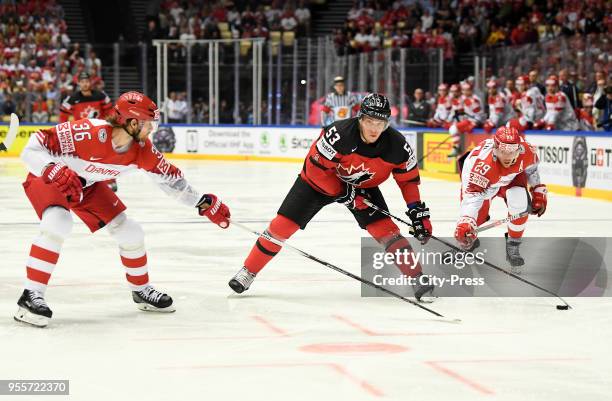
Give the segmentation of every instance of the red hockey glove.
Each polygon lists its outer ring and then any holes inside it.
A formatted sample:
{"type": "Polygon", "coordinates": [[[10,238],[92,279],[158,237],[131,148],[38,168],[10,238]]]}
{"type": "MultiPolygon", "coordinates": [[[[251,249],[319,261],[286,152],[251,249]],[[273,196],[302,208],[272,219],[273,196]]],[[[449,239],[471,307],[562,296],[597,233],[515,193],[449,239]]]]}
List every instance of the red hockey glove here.
{"type": "Polygon", "coordinates": [[[229,219],[231,216],[229,208],[216,196],[212,194],[205,194],[200,200],[197,206],[199,214],[208,218],[212,222],[225,230],[229,225],[229,219]]]}
{"type": "Polygon", "coordinates": [[[414,231],[412,235],[424,245],[428,242],[432,235],[432,226],[430,220],[430,214],[429,210],[424,203],[419,201],[408,205],[409,210],[405,213],[411,220],[414,231]]]}
{"type": "Polygon", "coordinates": [[[542,184],[534,186],[530,190],[532,196],[531,209],[532,207],[531,214],[537,214],[539,217],[544,214],[547,206],[547,187],[542,184]]]}
{"type": "Polygon", "coordinates": [[[454,236],[456,240],[459,244],[461,248],[466,249],[470,249],[477,237],[476,228],[477,228],[476,221],[472,217],[466,216],[462,216],[457,224],[455,231],[454,236]]]}
{"type": "Polygon", "coordinates": [[[495,125],[491,122],[487,120],[484,124],[483,127],[484,131],[487,133],[491,133],[495,127],[495,125]]]}
{"type": "Polygon", "coordinates": [[[56,163],[51,163],[45,168],[41,177],[45,183],[49,184],[53,183],[61,193],[67,197],[69,201],[78,202],[82,201],[83,190],[83,186],[77,174],[66,165],[62,163],[54,164],[56,163]]]}
{"type": "Polygon", "coordinates": [[[347,184],[344,190],[339,196],[337,196],[334,200],[339,203],[345,204],[348,208],[356,210],[363,210],[368,209],[368,206],[363,202],[368,198],[365,192],[359,189],[356,189],[353,185],[347,184]]]}

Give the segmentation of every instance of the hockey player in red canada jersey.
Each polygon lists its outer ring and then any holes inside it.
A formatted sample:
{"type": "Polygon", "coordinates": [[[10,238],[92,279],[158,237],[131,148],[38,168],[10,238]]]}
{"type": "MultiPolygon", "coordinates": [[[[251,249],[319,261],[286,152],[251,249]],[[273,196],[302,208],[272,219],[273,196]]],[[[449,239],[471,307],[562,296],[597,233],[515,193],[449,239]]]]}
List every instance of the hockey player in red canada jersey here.
{"type": "Polygon", "coordinates": [[[443,127],[447,123],[451,110],[451,105],[450,98],[448,95],[448,84],[443,83],[438,86],[438,96],[436,104],[437,104],[436,109],[434,115],[431,119],[427,121],[427,126],[432,128],[443,127]]]}
{"type": "Polygon", "coordinates": [[[461,99],[461,107],[458,113],[454,116],[457,121],[450,126],[449,132],[452,137],[453,145],[453,152],[447,156],[450,157],[457,157],[461,151],[461,136],[464,134],[469,133],[476,127],[481,126],[485,119],[485,116],[482,103],[478,96],[473,93],[472,85],[468,82],[462,82],[461,85],[462,94],[461,99]]]}
{"type": "MultiPolygon", "coordinates": [[[[387,97],[374,93],[363,98],[358,117],[335,122],[323,128],[320,137],[313,144],[304,162],[303,169],[280,207],[277,215],[269,224],[266,234],[280,241],[285,241],[299,229],[305,229],[310,220],[325,206],[337,202],[347,206],[360,227],[364,229],[391,253],[404,249],[411,250],[408,240],[402,236],[398,227],[390,218],[379,212],[371,210],[363,201],[368,199],[382,209],[388,208],[378,186],[392,175],[400,189],[408,208],[407,213],[413,224],[415,237],[422,243],[428,242],[432,232],[428,209],[420,199],[419,186],[420,179],[416,156],[403,135],[389,125],[391,110],[387,97]]],[[[244,262],[244,266],[228,283],[236,293],[242,293],[250,287],[256,276],[282,248],[262,236],[258,239],[244,262]]],[[[421,266],[396,260],[396,264],[405,276],[416,277],[418,284],[414,287],[416,299],[432,292],[433,286],[429,284],[427,276],[421,274],[421,266]]]]}
{"type": "Polygon", "coordinates": [[[543,120],[545,129],[550,130],[562,130],[573,131],[578,130],[579,124],[574,110],[566,94],[559,89],[559,82],[557,76],[552,75],[545,81],[547,93],[545,98],[546,110],[543,120]]]}
{"type": "Polygon", "coordinates": [[[89,74],[85,72],[81,72],[78,78],[79,90],[74,92],[73,94],[65,98],[60,106],[60,114],[59,121],[60,123],[68,121],[71,117],[75,120],[86,118],[96,118],[103,119],[110,115],[112,108],[112,102],[106,93],[92,89],[92,85],[89,74]]]}
{"type": "Polygon", "coordinates": [[[546,112],[543,95],[535,84],[531,83],[528,75],[523,75],[516,78],[516,85],[520,95],[519,101],[515,101],[514,107],[518,114],[517,118],[511,119],[510,125],[516,129],[521,133],[528,129],[541,129],[540,122],[546,112]]]}
{"type": "Polygon", "coordinates": [[[487,82],[489,116],[483,125],[485,132],[490,133],[496,128],[505,125],[510,119],[514,117],[514,110],[512,106],[511,101],[504,93],[498,90],[497,83],[493,78],[487,82]]]}
{"type": "Polygon", "coordinates": [[[79,217],[93,233],[104,227],[118,244],[120,257],[134,301],[140,310],[167,312],[174,311],[172,298],[154,288],[149,282],[147,257],[144,244],[144,233],[140,225],[125,214],[126,207],[117,196],[103,181],[140,169],[153,179],[162,190],[187,206],[196,208],[198,212],[223,228],[229,225],[230,210],[215,195],[202,193],[189,184],[179,169],[167,161],[147,137],[158,128],[159,110],[152,100],[139,92],[127,92],[119,98],[114,108],[114,114],[108,121],[97,119],[83,119],[62,123],[50,129],[43,129],[32,135],[20,156],[30,171],[23,185],[27,196],[41,221],[39,235],[33,240],[27,265],[25,289],[18,302],[19,308],[14,319],[38,326],[45,326],[53,315],[44,298],[48,283],[58,259],[63,242],[71,231],[73,222],[70,211],[79,217]]]}
{"type": "MultiPolygon", "coordinates": [[[[528,187],[531,194],[531,213],[540,216],[545,212],[547,205],[547,190],[545,185],[541,183],[538,168],[538,159],[535,149],[527,143],[515,128],[504,126],[497,129],[493,138],[487,139],[481,143],[469,153],[461,169],[462,190],[461,195],[460,217],[455,230],[455,238],[463,249],[474,249],[477,245],[476,228],[488,220],[490,203],[494,197],[502,197],[508,206],[508,215],[515,215],[528,210],[529,204],[528,187]]],[[[522,237],[528,217],[526,216],[508,223],[508,230],[506,234],[506,256],[512,267],[517,268],[523,265],[524,261],[519,252],[522,237]]]]}

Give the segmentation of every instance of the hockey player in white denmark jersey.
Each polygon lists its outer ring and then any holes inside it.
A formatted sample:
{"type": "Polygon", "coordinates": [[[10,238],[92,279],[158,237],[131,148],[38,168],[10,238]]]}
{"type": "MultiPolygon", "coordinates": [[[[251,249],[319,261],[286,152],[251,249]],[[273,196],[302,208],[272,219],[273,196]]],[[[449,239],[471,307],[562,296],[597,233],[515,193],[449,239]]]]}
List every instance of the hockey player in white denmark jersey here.
{"type": "Polygon", "coordinates": [[[468,82],[462,82],[461,85],[462,94],[461,99],[461,105],[459,109],[454,110],[454,117],[459,121],[452,124],[449,129],[449,134],[452,136],[453,150],[447,157],[457,157],[461,151],[461,147],[460,143],[462,135],[472,132],[473,129],[482,125],[486,117],[484,111],[482,102],[478,96],[473,93],[472,85],[468,82]]]}
{"type": "Polygon", "coordinates": [[[521,97],[515,102],[514,106],[518,114],[517,118],[511,120],[510,125],[515,128],[521,133],[526,130],[531,129],[538,129],[542,128],[541,121],[546,111],[544,101],[544,97],[536,85],[531,83],[529,76],[523,75],[516,78],[516,85],[521,97]]]}
{"type": "Polygon", "coordinates": [[[515,116],[511,101],[504,93],[498,90],[497,82],[493,79],[492,79],[487,82],[488,98],[489,116],[483,125],[483,129],[488,133],[492,132],[496,128],[500,127],[506,124],[509,120],[515,116]]]}
{"type": "Polygon", "coordinates": [[[546,108],[546,113],[543,119],[545,125],[545,129],[550,130],[561,130],[574,131],[579,129],[579,124],[574,110],[566,94],[559,89],[559,83],[558,79],[555,75],[551,75],[546,81],[547,94],[545,98],[546,108]]]}
{"type": "Polygon", "coordinates": [[[202,193],[189,184],[179,169],[168,162],[147,137],[158,128],[159,112],[154,102],[139,92],[127,92],[119,98],[114,108],[114,116],[108,120],[84,119],[62,123],[52,128],[40,130],[31,137],[21,156],[30,172],[23,184],[27,196],[41,221],[39,234],[33,241],[26,267],[26,287],[18,302],[19,308],[14,319],[38,326],[45,326],[53,314],[43,298],[48,283],[59,257],[63,241],[70,234],[73,222],[70,211],[74,212],[92,232],[105,228],[118,244],[120,257],[134,301],[140,309],[148,311],[173,312],[173,298],[153,288],[149,282],[147,258],[144,243],[144,233],[139,224],[127,217],[125,205],[103,181],[140,169],[148,175],[167,193],[187,206],[197,208],[198,212],[223,228],[229,225],[230,210],[215,195],[202,193]]]}
{"type": "MultiPolygon", "coordinates": [[[[455,238],[463,248],[468,249],[475,247],[476,239],[476,228],[488,220],[490,203],[494,197],[501,197],[506,202],[509,216],[528,211],[529,202],[528,187],[532,197],[531,213],[540,216],[545,212],[547,205],[547,187],[540,182],[536,149],[526,142],[515,128],[504,126],[497,129],[493,137],[482,142],[468,154],[461,168],[462,191],[461,195],[460,218],[455,229],[455,238]]],[[[525,263],[518,250],[528,217],[527,215],[508,223],[506,238],[507,259],[513,267],[521,266],[525,263]]]]}

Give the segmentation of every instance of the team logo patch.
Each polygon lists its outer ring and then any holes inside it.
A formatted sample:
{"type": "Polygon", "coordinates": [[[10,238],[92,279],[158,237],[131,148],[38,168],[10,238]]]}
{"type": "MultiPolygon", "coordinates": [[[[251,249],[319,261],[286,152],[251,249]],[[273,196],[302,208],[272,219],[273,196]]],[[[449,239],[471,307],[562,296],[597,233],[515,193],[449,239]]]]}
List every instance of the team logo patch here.
{"type": "Polygon", "coordinates": [[[99,141],[103,143],[106,142],[107,138],[107,134],[105,129],[103,128],[101,129],[100,129],[98,133],[98,137],[99,141]]]}
{"type": "Polygon", "coordinates": [[[338,118],[343,119],[347,118],[348,114],[348,108],[344,107],[342,107],[338,109],[337,114],[338,118]]]}
{"type": "Polygon", "coordinates": [[[365,182],[370,180],[374,177],[375,173],[370,172],[369,168],[365,167],[364,163],[357,166],[353,166],[352,164],[347,167],[341,166],[343,165],[338,165],[337,169],[338,177],[343,181],[351,185],[357,186],[365,182]]]}
{"type": "Polygon", "coordinates": [[[469,183],[485,189],[487,188],[489,183],[489,179],[482,175],[471,172],[469,178],[469,183]]]}

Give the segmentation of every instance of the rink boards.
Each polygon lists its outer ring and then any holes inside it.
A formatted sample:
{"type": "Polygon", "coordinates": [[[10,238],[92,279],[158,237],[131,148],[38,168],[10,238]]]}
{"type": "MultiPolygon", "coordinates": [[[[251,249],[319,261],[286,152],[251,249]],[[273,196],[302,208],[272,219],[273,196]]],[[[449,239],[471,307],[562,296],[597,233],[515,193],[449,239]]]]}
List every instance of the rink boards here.
{"type": "MultiPolygon", "coordinates": [[[[195,125],[177,124],[163,127],[152,137],[156,147],[170,157],[181,158],[231,160],[254,160],[292,162],[301,162],[311,144],[319,136],[321,129],[316,126],[299,126],[195,125]]],[[[536,147],[539,156],[542,181],[548,185],[550,190],[563,194],[590,197],[612,201],[612,136],[601,132],[528,131],[526,135],[529,142],[536,147]]],[[[446,157],[451,150],[451,142],[447,131],[435,130],[402,129],[401,131],[420,157],[428,155],[420,164],[423,175],[450,180],[459,180],[456,161],[446,157]]],[[[0,152],[0,157],[17,157],[33,132],[47,126],[22,124],[16,141],[8,152],[0,152]]],[[[490,136],[477,131],[464,137],[464,146],[468,149],[490,136]]],[[[0,141],[6,136],[7,125],[0,125],[0,141]]]]}

